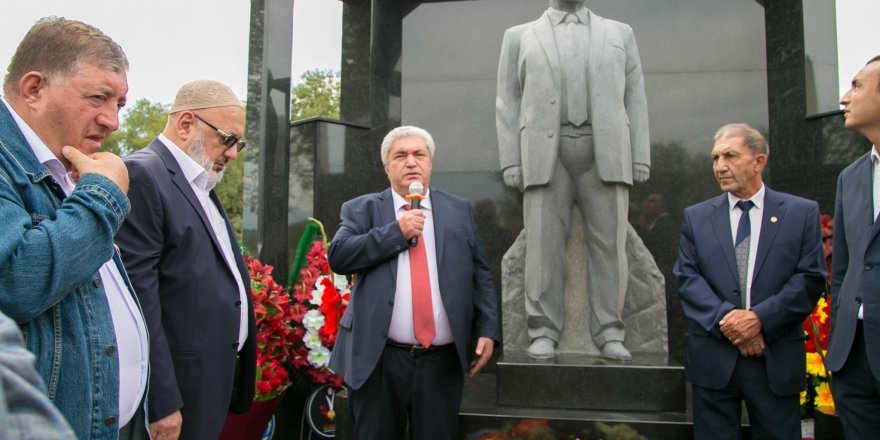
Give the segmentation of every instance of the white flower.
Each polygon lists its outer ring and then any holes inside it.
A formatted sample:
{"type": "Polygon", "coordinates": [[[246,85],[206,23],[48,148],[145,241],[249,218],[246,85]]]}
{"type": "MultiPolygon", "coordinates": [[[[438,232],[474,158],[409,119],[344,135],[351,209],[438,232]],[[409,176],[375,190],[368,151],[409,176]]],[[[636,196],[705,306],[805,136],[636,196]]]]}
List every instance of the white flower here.
{"type": "Polygon", "coordinates": [[[317,278],[315,283],[314,288],[311,293],[312,294],[309,303],[320,307],[322,304],[322,299],[325,288],[322,281],[328,277],[326,275],[322,275],[317,278]]]}
{"type": "Polygon", "coordinates": [[[321,346],[317,348],[310,351],[308,356],[308,360],[313,367],[320,368],[326,366],[329,362],[331,353],[325,346],[321,346]]]}
{"type": "Polygon", "coordinates": [[[316,332],[324,325],[325,321],[325,317],[319,310],[312,309],[307,312],[304,316],[302,321],[305,328],[308,330],[316,332]]]}
{"type": "Polygon", "coordinates": [[[343,292],[347,287],[348,281],[345,275],[335,274],[333,279],[334,285],[338,292],[343,292]]]}
{"type": "Polygon", "coordinates": [[[305,346],[311,350],[316,350],[323,346],[319,335],[316,331],[312,331],[310,330],[306,332],[303,338],[303,342],[305,346]]]}

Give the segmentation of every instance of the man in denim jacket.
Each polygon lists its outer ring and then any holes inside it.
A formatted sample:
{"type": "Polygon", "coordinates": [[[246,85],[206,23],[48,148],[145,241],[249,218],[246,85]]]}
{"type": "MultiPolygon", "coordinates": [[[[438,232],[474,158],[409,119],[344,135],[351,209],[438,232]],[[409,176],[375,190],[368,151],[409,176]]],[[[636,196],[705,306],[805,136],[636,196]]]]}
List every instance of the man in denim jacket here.
{"type": "Polygon", "coordinates": [[[142,314],[113,244],[113,237],[129,212],[127,170],[119,157],[97,151],[110,133],[118,128],[118,110],[126,103],[128,62],[121,48],[98,29],[77,21],[53,17],[39,20],[23,39],[11,61],[4,82],[0,110],[0,310],[20,324],[27,348],[36,355],[36,368],[47,388],[47,396],[61,410],[79,439],[143,438],[146,420],[142,410],[148,371],[148,342],[142,314]]]}

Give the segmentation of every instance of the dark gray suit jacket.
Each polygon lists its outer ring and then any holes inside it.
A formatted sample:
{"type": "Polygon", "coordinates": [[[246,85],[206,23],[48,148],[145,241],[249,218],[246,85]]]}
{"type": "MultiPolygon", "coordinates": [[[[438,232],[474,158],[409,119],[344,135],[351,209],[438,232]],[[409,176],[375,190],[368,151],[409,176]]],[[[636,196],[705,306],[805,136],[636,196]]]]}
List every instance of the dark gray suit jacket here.
{"type": "Polygon", "coordinates": [[[120,246],[123,260],[141,304],[150,334],[151,379],[148,398],[150,420],[156,421],[182,408],[183,424],[181,439],[218,438],[228,411],[243,412],[249,409],[255,391],[256,339],[249,278],[229,221],[214,191],[209,196],[224,218],[238,268],[247,291],[249,318],[248,338],[241,351],[237,351],[241,302],[235,279],[229,270],[207,216],[175,158],[165,145],[156,139],[147,147],[125,158],[130,178],[129,198],[132,205],[131,213],[117,235],[116,243],[120,246]],[[240,358],[238,370],[235,362],[240,358]]]}
{"type": "Polygon", "coordinates": [[[838,180],[836,199],[832,258],[831,305],[831,328],[829,346],[826,361],[828,369],[833,372],[839,371],[845,364],[854,340],[859,305],[864,305],[864,327],[868,360],[875,380],[880,381],[880,321],[880,237],[880,222],[876,222],[873,215],[872,168],[870,153],[858,159],[842,171],[838,180]]]}
{"type": "MultiPolygon", "coordinates": [[[[369,194],[348,201],[342,206],[340,227],[333,240],[328,253],[330,267],[336,273],[357,275],[349,305],[340,323],[340,329],[330,362],[330,369],[342,376],[349,387],[357,390],[366,381],[376,365],[385,346],[391,319],[396,285],[397,255],[409,248],[397,222],[391,189],[379,193],[369,194]]],[[[438,276],[443,304],[445,308],[463,372],[470,361],[472,337],[489,337],[498,342],[500,337],[497,299],[483,244],[478,233],[470,201],[431,187],[430,196],[432,204],[438,276]]]]}

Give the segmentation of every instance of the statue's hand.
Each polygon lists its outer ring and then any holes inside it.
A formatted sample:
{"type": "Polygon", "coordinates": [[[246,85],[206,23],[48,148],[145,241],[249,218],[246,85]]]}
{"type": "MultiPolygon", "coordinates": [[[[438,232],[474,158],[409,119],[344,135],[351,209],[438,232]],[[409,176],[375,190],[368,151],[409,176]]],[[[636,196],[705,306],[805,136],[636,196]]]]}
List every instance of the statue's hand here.
{"type": "Polygon", "coordinates": [[[523,184],[522,167],[518,165],[514,165],[504,169],[503,174],[504,183],[509,187],[516,189],[523,192],[523,184]]]}
{"type": "Polygon", "coordinates": [[[650,168],[648,165],[637,163],[633,163],[633,181],[637,183],[641,183],[645,182],[649,179],[650,173],[650,168]]]}

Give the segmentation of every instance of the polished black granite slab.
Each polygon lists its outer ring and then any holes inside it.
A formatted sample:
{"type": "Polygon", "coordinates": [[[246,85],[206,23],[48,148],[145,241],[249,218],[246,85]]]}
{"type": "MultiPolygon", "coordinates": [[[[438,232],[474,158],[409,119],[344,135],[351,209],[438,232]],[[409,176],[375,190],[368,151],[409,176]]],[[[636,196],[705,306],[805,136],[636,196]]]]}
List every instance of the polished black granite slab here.
{"type": "Polygon", "coordinates": [[[522,352],[505,352],[497,364],[497,401],[501,405],[537,407],[560,409],[577,409],[611,411],[665,411],[684,412],[686,407],[684,368],[664,356],[636,354],[631,362],[610,361],[596,356],[559,354],[555,359],[548,361],[537,361],[522,352]]]}
{"type": "MultiPolygon", "coordinates": [[[[530,438],[527,433],[542,430],[545,436],[536,438],[639,438],[665,440],[693,438],[691,415],[687,411],[605,411],[574,409],[509,406],[496,403],[497,376],[493,374],[481,374],[467,381],[460,413],[459,439],[472,439],[509,438],[517,434],[522,438],[530,438]],[[507,437],[496,436],[502,434],[507,437]]],[[[525,381],[531,383],[534,387],[534,381],[525,381]]],[[[749,438],[747,433],[744,438],[749,438]]]]}

